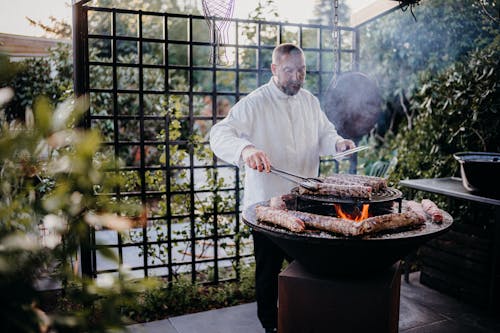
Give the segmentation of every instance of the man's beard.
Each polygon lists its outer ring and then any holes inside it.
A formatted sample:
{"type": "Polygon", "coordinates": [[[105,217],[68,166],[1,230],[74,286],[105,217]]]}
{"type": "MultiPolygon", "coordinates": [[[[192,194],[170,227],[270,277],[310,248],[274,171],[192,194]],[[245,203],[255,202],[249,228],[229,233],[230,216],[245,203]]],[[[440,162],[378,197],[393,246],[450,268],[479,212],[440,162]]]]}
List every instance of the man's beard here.
{"type": "Polygon", "coordinates": [[[286,94],[290,96],[293,96],[297,94],[302,87],[303,86],[303,82],[297,81],[290,81],[288,82],[280,85],[280,89],[286,94]]]}

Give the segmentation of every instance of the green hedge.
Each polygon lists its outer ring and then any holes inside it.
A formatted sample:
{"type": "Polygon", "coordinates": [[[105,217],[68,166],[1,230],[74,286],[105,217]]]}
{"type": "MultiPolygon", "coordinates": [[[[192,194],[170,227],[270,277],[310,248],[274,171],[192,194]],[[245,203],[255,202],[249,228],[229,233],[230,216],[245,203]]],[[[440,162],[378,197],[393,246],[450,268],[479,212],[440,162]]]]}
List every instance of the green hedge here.
{"type": "Polygon", "coordinates": [[[483,49],[472,52],[466,60],[452,65],[439,75],[431,76],[426,71],[421,75],[419,83],[409,106],[417,115],[412,122],[399,132],[391,143],[391,147],[398,151],[398,166],[391,176],[391,180],[395,181],[399,179],[444,177],[456,175],[460,164],[453,159],[453,153],[464,151],[477,151],[500,152],[500,98],[498,77],[500,62],[500,35],[491,44],[483,49]]]}

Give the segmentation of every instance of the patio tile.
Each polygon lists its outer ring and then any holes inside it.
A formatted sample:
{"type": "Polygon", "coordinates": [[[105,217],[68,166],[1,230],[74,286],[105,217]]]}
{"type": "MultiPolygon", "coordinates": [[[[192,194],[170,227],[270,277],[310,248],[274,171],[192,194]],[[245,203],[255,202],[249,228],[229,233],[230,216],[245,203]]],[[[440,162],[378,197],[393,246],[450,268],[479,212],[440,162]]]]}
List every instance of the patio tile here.
{"type": "Polygon", "coordinates": [[[418,327],[413,328],[408,330],[400,331],[400,333],[492,333],[499,332],[494,330],[484,329],[480,329],[476,327],[465,325],[449,320],[444,320],[439,322],[429,324],[418,327]]]}
{"type": "Polygon", "coordinates": [[[467,304],[461,302],[455,298],[439,292],[420,283],[420,272],[411,273],[409,283],[402,281],[401,286],[401,294],[406,296],[414,302],[422,304],[436,312],[444,314],[451,317],[462,314],[462,313],[471,311],[475,308],[467,304]]]}
{"type": "Polygon", "coordinates": [[[420,327],[430,323],[438,323],[448,319],[447,318],[417,302],[413,301],[410,297],[407,296],[401,291],[400,302],[399,327],[399,331],[403,331],[418,327],[420,327]]]}
{"type": "MultiPolygon", "coordinates": [[[[402,280],[401,287],[399,331],[403,333],[489,333],[500,332],[500,320],[479,309],[463,303],[454,298],[441,293],[421,284],[419,280],[419,273],[411,273],[409,284],[402,280]]],[[[128,327],[127,333],[263,333],[262,329],[256,315],[256,302],[226,308],[179,316],[164,320],[142,324],[132,325],[128,327]]]]}
{"type": "Polygon", "coordinates": [[[262,333],[263,331],[258,320],[256,313],[256,303],[249,303],[241,305],[198,313],[185,315],[171,318],[171,322],[176,329],[178,333],[233,333],[237,332],[242,333],[262,333]]]}
{"type": "Polygon", "coordinates": [[[126,333],[180,333],[176,329],[172,324],[168,318],[164,320],[160,320],[141,324],[136,324],[128,326],[126,333]]]}
{"type": "MultiPolygon", "coordinates": [[[[401,289],[401,306],[410,304],[420,309],[425,309],[434,313],[448,320],[470,329],[474,332],[500,332],[500,321],[485,309],[479,308],[462,302],[451,296],[446,295],[419,283],[420,273],[414,273],[410,275],[410,283],[406,283],[402,280],[401,289]]],[[[400,329],[402,317],[400,313],[400,329]]],[[[443,324],[437,326],[441,327],[443,324]]]]}

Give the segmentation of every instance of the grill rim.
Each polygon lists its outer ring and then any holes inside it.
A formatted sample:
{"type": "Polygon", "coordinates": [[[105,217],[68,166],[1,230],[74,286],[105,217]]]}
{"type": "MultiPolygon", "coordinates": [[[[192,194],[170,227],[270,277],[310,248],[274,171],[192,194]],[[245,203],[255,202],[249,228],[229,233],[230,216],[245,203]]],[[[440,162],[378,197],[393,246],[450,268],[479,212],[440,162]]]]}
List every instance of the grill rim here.
{"type": "Polygon", "coordinates": [[[312,273],[324,276],[357,276],[361,273],[369,273],[384,269],[404,258],[410,253],[426,242],[448,231],[453,224],[453,218],[444,210],[445,221],[439,226],[427,220],[424,230],[415,233],[415,229],[391,234],[376,234],[356,236],[343,236],[324,232],[326,237],[320,234],[310,235],[296,233],[283,229],[275,228],[256,220],[255,208],[258,204],[265,205],[268,201],[251,205],[244,210],[242,216],[243,222],[255,232],[263,234],[290,256],[302,264],[312,273]],[[428,226],[434,226],[433,230],[428,230],[428,226]]]}

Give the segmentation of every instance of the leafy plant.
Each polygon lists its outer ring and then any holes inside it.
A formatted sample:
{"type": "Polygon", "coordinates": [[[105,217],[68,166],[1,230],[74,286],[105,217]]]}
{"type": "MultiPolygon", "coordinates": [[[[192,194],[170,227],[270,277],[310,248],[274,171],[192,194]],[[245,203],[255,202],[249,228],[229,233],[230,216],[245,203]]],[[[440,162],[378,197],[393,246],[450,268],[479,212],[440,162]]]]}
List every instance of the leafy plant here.
{"type": "MultiPolygon", "coordinates": [[[[141,220],[142,206],[124,205],[103,195],[96,195],[96,189],[101,189],[104,193],[121,181],[107,170],[114,170],[114,159],[99,154],[100,136],[96,131],[84,131],[75,127],[88,104],[85,100],[67,101],[54,108],[52,102],[45,98],[38,98],[31,109],[26,109],[25,122],[7,121],[4,110],[0,110],[0,288],[3,300],[0,306],[0,321],[4,330],[11,332],[46,332],[50,329],[55,332],[104,332],[107,328],[123,325],[122,315],[114,313],[115,307],[128,301],[143,286],[129,284],[127,280],[128,273],[123,269],[117,276],[106,275],[94,281],[74,273],[78,269],[74,262],[80,247],[90,247],[87,236],[90,228],[106,228],[122,230],[141,220]],[[81,308],[74,312],[45,312],[36,286],[40,278],[48,274],[60,282],[72,304],[80,304],[81,308]],[[107,313],[99,318],[95,313],[107,313]]],[[[111,259],[116,259],[110,251],[102,250],[103,255],[111,259]]],[[[7,100],[0,100],[0,108],[6,104],[7,100]]],[[[4,87],[0,92],[12,90],[4,87]]]]}
{"type": "Polygon", "coordinates": [[[123,313],[135,321],[142,322],[157,320],[173,316],[231,306],[254,301],[255,297],[254,290],[254,265],[243,266],[240,281],[220,283],[219,285],[212,285],[194,284],[185,276],[180,275],[172,284],[162,284],[150,289],[143,293],[138,294],[137,301],[129,304],[123,308],[123,313]]]}
{"type": "MultiPolygon", "coordinates": [[[[476,48],[484,48],[498,35],[498,24],[489,19],[479,7],[478,2],[474,0],[454,1],[441,1],[433,0],[424,2],[414,9],[416,20],[406,12],[397,11],[373,21],[360,28],[360,69],[374,79],[378,84],[385,101],[384,116],[379,122],[374,138],[378,141],[377,146],[384,145],[385,134],[393,135],[411,128],[413,120],[417,115],[417,110],[409,105],[414,93],[420,89],[422,72],[435,76],[444,69],[458,61],[464,61],[468,54],[476,48]]],[[[498,1],[487,1],[485,5],[498,10],[498,1]]]]}
{"type": "Polygon", "coordinates": [[[391,143],[392,148],[398,150],[398,157],[400,161],[392,179],[445,177],[456,175],[458,168],[458,164],[453,157],[453,153],[463,151],[500,151],[500,133],[496,130],[500,125],[500,95],[498,79],[498,73],[500,69],[500,39],[498,35],[489,46],[471,53],[466,60],[452,65],[440,74],[423,73],[420,79],[420,88],[413,95],[410,107],[416,110],[417,115],[413,122],[413,128],[401,130],[391,143]]]}

